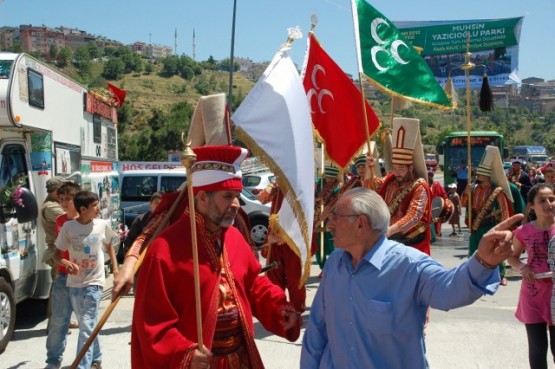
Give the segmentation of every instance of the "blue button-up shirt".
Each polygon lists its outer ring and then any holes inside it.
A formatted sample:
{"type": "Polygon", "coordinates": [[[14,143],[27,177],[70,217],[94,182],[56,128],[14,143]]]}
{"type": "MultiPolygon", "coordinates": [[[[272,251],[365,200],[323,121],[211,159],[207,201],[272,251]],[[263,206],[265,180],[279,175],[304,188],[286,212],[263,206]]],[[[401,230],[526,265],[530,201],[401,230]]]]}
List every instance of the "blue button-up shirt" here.
{"type": "Polygon", "coordinates": [[[339,249],[332,253],[326,263],[322,279],[310,310],[309,324],[304,336],[301,357],[301,369],[334,369],[344,368],[385,369],[428,368],[423,330],[428,306],[442,310],[446,310],[470,304],[485,294],[493,294],[497,289],[500,280],[498,271],[485,268],[473,257],[456,268],[447,269],[424,253],[382,237],[353,269],[351,254],[339,249]]]}

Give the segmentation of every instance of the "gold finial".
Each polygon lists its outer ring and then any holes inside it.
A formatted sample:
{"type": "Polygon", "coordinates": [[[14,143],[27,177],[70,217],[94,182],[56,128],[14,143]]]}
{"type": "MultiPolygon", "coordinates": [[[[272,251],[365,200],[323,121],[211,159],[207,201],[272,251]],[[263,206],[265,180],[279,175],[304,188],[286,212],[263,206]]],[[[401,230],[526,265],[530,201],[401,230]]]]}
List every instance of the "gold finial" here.
{"type": "Polygon", "coordinates": [[[190,169],[196,161],[197,156],[187,143],[185,138],[185,134],[183,132],[181,138],[181,139],[184,146],[184,150],[181,154],[181,161],[183,165],[186,169],[190,169]]]}
{"type": "Polygon", "coordinates": [[[302,33],[299,26],[295,26],[297,27],[288,28],[288,38],[285,44],[283,44],[280,48],[280,50],[290,47],[294,40],[297,39],[302,38],[302,33]]]}
{"type": "Polygon", "coordinates": [[[467,33],[466,38],[466,51],[464,54],[465,59],[465,63],[460,66],[459,68],[463,70],[470,70],[475,68],[475,65],[471,60],[472,53],[469,51],[470,47],[470,33],[467,33]]]}

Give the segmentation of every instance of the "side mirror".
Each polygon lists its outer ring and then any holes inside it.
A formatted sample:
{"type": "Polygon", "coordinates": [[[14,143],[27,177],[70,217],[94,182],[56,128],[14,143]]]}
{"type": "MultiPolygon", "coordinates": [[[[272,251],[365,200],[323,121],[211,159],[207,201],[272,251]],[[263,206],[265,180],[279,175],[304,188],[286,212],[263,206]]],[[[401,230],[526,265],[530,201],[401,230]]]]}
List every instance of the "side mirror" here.
{"type": "Polygon", "coordinates": [[[38,215],[38,206],[37,201],[35,197],[31,191],[25,187],[22,187],[21,194],[22,206],[14,204],[15,211],[15,215],[19,223],[24,223],[33,221],[37,219],[38,215]]]}

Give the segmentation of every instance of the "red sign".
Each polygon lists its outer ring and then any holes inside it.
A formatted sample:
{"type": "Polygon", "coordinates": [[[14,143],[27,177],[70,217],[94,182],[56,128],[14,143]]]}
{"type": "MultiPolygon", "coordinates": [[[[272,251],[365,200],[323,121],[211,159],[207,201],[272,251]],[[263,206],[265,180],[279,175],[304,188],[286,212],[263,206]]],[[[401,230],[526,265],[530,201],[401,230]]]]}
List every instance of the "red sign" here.
{"type": "Polygon", "coordinates": [[[97,114],[105,118],[110,120],[115,123],[117,123],[117,112],[115,108],[110,106],[105,103],[101,101],[93,95],[87,93],[86,96],[85,111],[91,114],[97,114]]]}
{"type": "Polygon", "coordinates": [[[112,163],[108,162],[98,162],[92,161],[90,165],[91,167],[91,173],[96,173],[111,172],[112,170],[112,163]]]}

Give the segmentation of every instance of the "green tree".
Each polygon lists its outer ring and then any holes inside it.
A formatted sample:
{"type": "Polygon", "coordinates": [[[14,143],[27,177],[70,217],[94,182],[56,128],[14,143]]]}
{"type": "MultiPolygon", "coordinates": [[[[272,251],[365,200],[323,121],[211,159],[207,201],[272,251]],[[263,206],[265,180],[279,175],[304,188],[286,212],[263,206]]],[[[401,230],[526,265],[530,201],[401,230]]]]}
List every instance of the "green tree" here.
{"type": "Polygon", "coordinates": [[[87,49],[89,53],[91,59],[95,59],[100,58],[102,54],[102,50],[101,49],[96,42],[92,41],[87,44],[87,49]]]}
{"type": "Polygon", "coordinates": [[[73,64],[77,67],[81,74],[81,75],[86,76],[90,74],[92,65],[90,53],[86,47],[80,47],[75,50],[73,57],[73,64]]]}
{"type": "Polygon", "coordinates": [[[166,57],[161,60],[162,66],[162,72],[165,76],[170,77],[179,73],[179,58],[176,56],[172,55],[166,57]]]}
{"type": "Polygon", "coordinates": [[[147,62],[145,65],[145,73],[149,75],[153,73],[154,69],[154,65],[150,62],[147,62]]]}
{"type": "Polygon", "coordinates": [[[111,58],[104,64],[104,69],[103,76],[110,80],[114,80],[122,78],[125,70],[125,64],[121,59],[117,58],[111,58]]]}
{"type": "Polygon", "coordinates": [[[57,62],[58,66],[63,67],[64,67],[68,66],[70,61],[72,57],[72,50],[67,47],[63,47],[59,50],[58,55],[57,62]]]}
{"type": "Polygon", "coordinates": [[[59,49],[56,44],[51,44],[49,50],[49,59],[52,60],[56,60],[56,59],[58,55],[59,49]]]}

